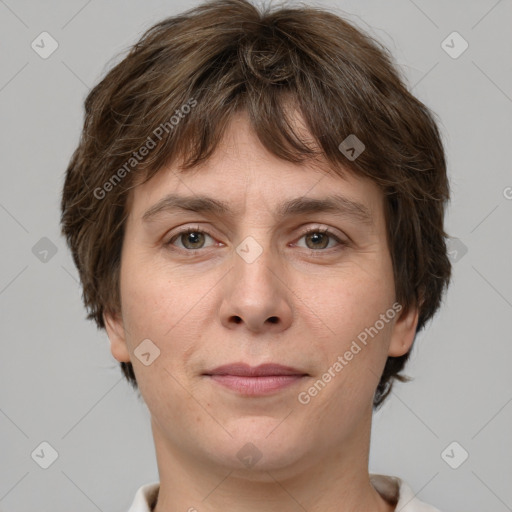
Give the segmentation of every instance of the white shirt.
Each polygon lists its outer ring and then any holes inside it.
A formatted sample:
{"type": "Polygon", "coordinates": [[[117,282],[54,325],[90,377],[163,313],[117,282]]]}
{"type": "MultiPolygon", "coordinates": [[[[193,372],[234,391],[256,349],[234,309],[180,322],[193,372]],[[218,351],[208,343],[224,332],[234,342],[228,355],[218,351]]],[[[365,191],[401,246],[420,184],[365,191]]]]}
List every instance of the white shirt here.
{"type": "MultiPolygon", "coordinates": [[[[440,512],[440,510],[417,499],[412,489],[400,478],[393,476],[370,474],[371,483],[381,496],[392,503],[396,501],[395,512],[440,512]]],[[[128,512],[152,512],[154,506],[158,495],[159,487],[159,482],[155,482],[146,484],[139,488],[136,493],[132,504],[128,512]]]]}

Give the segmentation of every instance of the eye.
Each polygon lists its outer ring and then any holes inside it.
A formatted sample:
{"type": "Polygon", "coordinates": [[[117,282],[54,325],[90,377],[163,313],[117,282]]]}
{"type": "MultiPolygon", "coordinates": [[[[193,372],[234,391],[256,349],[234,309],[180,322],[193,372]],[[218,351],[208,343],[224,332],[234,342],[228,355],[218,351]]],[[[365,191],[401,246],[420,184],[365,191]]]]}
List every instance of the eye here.
{"type": "Polygon", "coordinates": [[[346,246],[348,242],[345,242],[338,237],[331,231],[328,229],[324,229],[314,228],[309,230],[301,236],[301,239],[304,238],[306,242],[306,248],[314,251],[333,247],[332,245],[329,247],[329,243],[333,241],[339,245],[346,246]]]}
{"type": "MultiPolygon", "coordinates": [[[[180,249],[188,252],[192,252],[207,248],[206,241],[207,238],[214,240],[209,234],[198,227],[188,227],[174,234],[165,245],[174,246],[180,249]]],[[[305,239],[305,248],[314,251],[319,251],[332,248],[337,245],[341,247],[349,245],[346,241],[341,240],[335,233],[328,229],[314,228],[303,233],[299,240],[305,239]]]]}
{"type": "Polygon", "coordinates": [[[205,240],[207,236],[213,240],[211,236],[206,233],[198,228],[192,228],[190,227],[186,229],[181,231],[173,236],[165,245],[175,245],[175,241],[179,242],[183,245],[177,247],[185,250],[192,251],[204,248],[205,240]]]}

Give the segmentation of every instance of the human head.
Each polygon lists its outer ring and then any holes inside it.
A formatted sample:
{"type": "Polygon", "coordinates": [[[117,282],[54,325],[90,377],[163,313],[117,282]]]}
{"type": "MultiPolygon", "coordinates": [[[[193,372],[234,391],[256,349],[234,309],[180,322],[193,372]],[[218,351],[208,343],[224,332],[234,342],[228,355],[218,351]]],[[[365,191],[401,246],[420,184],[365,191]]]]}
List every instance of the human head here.
{"type": "MultiPolygon", "coordinates": [[[[245,0],[223,0],[207,3],[179,16],[166,19],[148,30],[120,63],[115,66],[89,94],[85,103],[85,119],[82,137],[68,167],[62,198],[62,228],[79,271],[88,318],[105,329],[104,313],[119,314],[121,305],[119,279],[125,222],[130,210],[130,192],[178,158],[190,169],[211,157],[232,117],[243,111],[248,114],[255,133],[266,149],[279,158],[295,163],[324,157],[337,173],[341,168],[375,183],[383,193],[389,249],[393,266],[396,299],[405,310],[419,308],[418,333],[438,309],[450,276],[443,224],[445,206],[449,192],[443,148],[433,116],[426,107],[407,90],[384,47],[336,15],[312,8],[285,8],[260,12],[245,0]],[[352,161],[339,149],[340,143],[353,134],[364,143],[364,151],[352,161]],[[297,134],[291,113],[299,111],[305,130],[297,134]]],[[[388,358],[375,395],[374,407],[383,403],[411,353],[388,358]]],[[[132,363],[120,363],[125,377],[136,387],[132,363]]]]}

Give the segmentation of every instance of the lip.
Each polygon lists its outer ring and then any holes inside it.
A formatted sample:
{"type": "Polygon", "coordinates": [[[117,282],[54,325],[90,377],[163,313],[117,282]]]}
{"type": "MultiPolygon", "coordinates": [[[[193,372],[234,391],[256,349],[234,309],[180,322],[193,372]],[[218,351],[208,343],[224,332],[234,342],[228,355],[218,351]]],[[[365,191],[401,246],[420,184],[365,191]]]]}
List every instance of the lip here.
{"type": "Polygon", "coordinates": [[[301,376],[308,375],[304,372],[295,368],[278,364],[267,363],[254,367],[242,362],[238,362],[221,366],[204,373],[207,375],[226,375],[244,377],[256,377],[279,376],[301,376]]]}
{"type": "Polygon", "coordinates": [[[254,367],[244,363],[235,363],[224,365],[202,374],[212,379],[216,383],[243,395],[254,396],[260,396],[282,390],[302,380],[308,374],[298,369],[277,364],[264,364],[254,367]]]}

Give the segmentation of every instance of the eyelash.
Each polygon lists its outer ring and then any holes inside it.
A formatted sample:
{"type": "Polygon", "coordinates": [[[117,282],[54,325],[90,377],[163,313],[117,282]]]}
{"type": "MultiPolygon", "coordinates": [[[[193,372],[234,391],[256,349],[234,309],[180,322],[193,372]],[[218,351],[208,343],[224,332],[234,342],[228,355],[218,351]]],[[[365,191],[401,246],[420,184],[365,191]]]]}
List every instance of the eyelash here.
{"type": "MultiPolygon", "coordinates": [[[[338,249],[343,248],[350,244],[346,241],[342,240],[332,231],[327,228],[311,228],[301,234],[300,239],[310,234],[317,233],[323,234],[335,240],[339,245],[338,249]]],[[[172,246],[174,241],[183,235],[193,233],[199,233],[208,235],[213,239],[214,237],[207,232],[197,227],[189,227],[175,233],[164,245],[167,246],[172,246]]],[[[184,249],[179,247],[175,247],[176,250],[183,251],[191,256],[206,249],[205,248],[193,249],[184,249]]],[[[329,252],[337,248],[324,249],[305,249],[311,253],[329,252]]]]}

